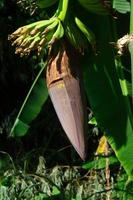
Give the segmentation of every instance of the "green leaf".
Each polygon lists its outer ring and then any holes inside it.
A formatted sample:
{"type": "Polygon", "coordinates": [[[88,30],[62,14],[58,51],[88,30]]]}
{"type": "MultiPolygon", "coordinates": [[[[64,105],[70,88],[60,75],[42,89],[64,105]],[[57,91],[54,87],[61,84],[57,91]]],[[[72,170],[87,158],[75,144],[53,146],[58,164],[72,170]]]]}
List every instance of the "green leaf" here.
{"type": "Polygon", "coordinates": [[[97,122],[95,118],[96,117],[92,117],[89,121],[88,123],[92,125],[93,125],[97,126],[97,122]]]}
{"type": "Polygon", "coordinates": [[[11,130],[11,136],[18,136],[16,137],[24,136],[27,132],[29,130],[30,124],[37,116],[41,110],[43,105],[47,99],[48,97],[48,92],[47,87],[45,81],[41,76],[42,71],[43,73],[44,68],[46,65],[46,63],[45,63],[39,72],[30,89],[23,103],[17,116],[13,126],[11,130]]]}
{"type": "Polygon", "coordinates": [[[37,0],[37,4],[39,7],[40,8],[45,8],[49,7],[53,5],[58,1],[56,0],[37,0]]]}
{"type": "Polygon", "coordinates": [[[84,0],[78,0],[78,1],[81,5],[82,6],[87,10],[90,12],[101,15],[108,15],[109,14],[108,9],[107,10],[105,5],[104,7],[104,2],[103,2],[100,0],[94,0],[96,1],[92,0],[88,0],[90,1],[84,0]]]}
{"type": "Polygon", "coordinates": [[[18,137],[22,136],[26,134],[30,126],[22,121],[21,121],[18,117],[15,121],[14,125],[11,131],[11,134],[12,132],[13,136],[17,136],[18,137]]]}
{"type": "Polygon", "coordinates": [[[84,76],[87,95],[93,112],[97,122],[99,126],[106,134],[108,140],[110,144],[115,152],[117,157],[123,166],[130,178],[133,178],[132,172],[133,170],[133,121],[131,110],[129,106],[127,94],[122,94],[122,92],[119,81],[118,74],[116,70],[114,54],[113,53],[109,42],[113,40],[111,33],[112,32],[110,20],[106,17],[101,17],[97,18],[95,26],[97,27],[97,38],[99,42],[99,54],[90,60],[89,56],[87,54],[86,59],[86,66],[84,76]],[[106,31],[104,30],[106,26],[106,31]]]}
{"type": "Polygon", "coordinates": [[[126,0],[113,0],[113,8],[119,12],[124,14],[128,12],[130,12],[130,3],[126,0]]]}
{"type": "MultiPolygon", "coordinates": [[[[102,169],[106,167],[106,159],[108,158],[104,157],[99,157],[99,158],[94,160],[90,162],[85,162],[87,163],[83,164],[82,168],[89,170],[92,169],[102,169]]],[[[119,164],[119,162],[117,158],[113,156],[109,157],[108,156],[109,162],[110,165],[115,165],[115,166],[119,164]]]]}
{"type": "Polygon", "coordinates": [[[48,195],[41,193],[39,193],[39,194],[35,196],[35,200],[40,200],[49,199],[48,196],[48,195]]]}
{"type": "Polygon", "coordinates": [[[53,186],[52,191],[52,195],[59,195],[60,193],[59,189],[57,187],[53,186]]]}

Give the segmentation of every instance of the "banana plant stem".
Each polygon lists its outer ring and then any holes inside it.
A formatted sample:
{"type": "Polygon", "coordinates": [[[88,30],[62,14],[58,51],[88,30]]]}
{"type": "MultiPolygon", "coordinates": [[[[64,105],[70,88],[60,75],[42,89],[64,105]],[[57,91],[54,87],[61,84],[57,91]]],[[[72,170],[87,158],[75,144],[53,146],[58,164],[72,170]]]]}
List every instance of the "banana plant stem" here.
{"type": "MultiPolygon", "coordinates": [[[[133,40],[132,38],[129,42],[128,48],[129,48],[130,55],[131,59],[131,76],[132,90],[132,105],[133,103],[133,40]]],[[[131,4],[130,17],[130,30],[129,31],[130,35],[133,35],[133,0],[131,0],[131,4]]]]}
{"type": "Polygon", "coordinates": [[[129,1],[131,2],[130,13],[130,34],[133,34],[133,0],[129,1]]]}
{"type": "Polygon", "coordinates": [[[59,3],[59,13],[58,18],[63,22],[65,19],[67,12],[68,8],[69,0],[60,0],[59,3]]]}

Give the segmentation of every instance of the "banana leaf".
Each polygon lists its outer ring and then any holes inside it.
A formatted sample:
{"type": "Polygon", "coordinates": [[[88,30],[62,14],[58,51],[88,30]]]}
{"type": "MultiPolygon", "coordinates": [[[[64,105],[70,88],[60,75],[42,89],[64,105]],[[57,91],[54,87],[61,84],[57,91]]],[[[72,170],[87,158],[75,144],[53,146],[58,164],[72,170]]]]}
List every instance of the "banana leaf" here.
{"type": "Polygon", "coordinates": [[[41,76],[41,75],[44,70],[45,65],[46,67],[46,63],[43,63],[43,64],[32,85],[24,101],[16,118],[11,130],[10,136],[19,137],[24,136],[28,131],[30,127],[30,123],[35,119],[41,110],[43,105],[47,99],[48,98],[48,94],[47,87],[45,81],[41,76]]]}
{"type": "Polygon", "coordinates": [[[37,0],[37,3],[38,7],[44,9],[53,5],[58,1],[56,0],[37,0]]]}
{"type": "MultiPolygon", "coordinates": [[[[129,106],[128,97],[128,93],[123,93],[121,87],[119,80],[119,73],[116,71],[118,70],[115,63],[115,60],[111,45],[109,43],[113,39],[110,33],[112,32],[111,25],[110,21],[108,17],[98,17],[96,23],[97,30],[99,30],[97,35],[99,43],[99,52],[97,56],[89,56],[88,53],[84,59],[84,80],[87,96],[89,101],[95,117],[101,130],[106,133],[106,136],[116,155],[122,165],[127,173],[129,178],[133,180],[133,150],[132,152],[133,146],[133,120],[131,110],[129,106]]],[[[124,86],[126,87],[125,81],[124,86]]]]}
{"type": "Polygon", "coordinates": [[[113,0],[113,8],[119,12],[123,14],[128,13],[126,12],[130,12],[130,5],[129,1],[125,0],[113,0]]]}

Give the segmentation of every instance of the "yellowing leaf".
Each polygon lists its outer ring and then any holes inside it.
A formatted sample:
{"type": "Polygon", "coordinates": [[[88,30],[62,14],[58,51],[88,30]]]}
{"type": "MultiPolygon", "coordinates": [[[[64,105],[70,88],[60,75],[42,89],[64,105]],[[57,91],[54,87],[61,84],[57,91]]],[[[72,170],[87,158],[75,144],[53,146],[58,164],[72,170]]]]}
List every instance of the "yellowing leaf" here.
{"type": "Polygon", "coordinates": [[[100,139],[98,147],[96,151],[96,155],[101,154],[105,154],[106,153],[107,145],[107,140],[105,136],[102,136],[100,139]]]}

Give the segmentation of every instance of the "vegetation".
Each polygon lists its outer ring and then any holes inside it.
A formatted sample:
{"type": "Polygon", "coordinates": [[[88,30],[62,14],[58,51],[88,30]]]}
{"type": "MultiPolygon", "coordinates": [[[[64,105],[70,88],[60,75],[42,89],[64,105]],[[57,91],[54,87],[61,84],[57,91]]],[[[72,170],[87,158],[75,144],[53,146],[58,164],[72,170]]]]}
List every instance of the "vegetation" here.
{"type": "Polygon", "coordinates": [[[1,68],[0,79],[1,98],[0,127],[0,197],[1,200],[23,199],[28,200],[59,199],[86,200],[133,199],[133,193],[133,110],[132,108],[133,88],[133,1],[121,0],[70,0],[0,0],[0,24],[1,28],[0,37],[0,64],[1,68]],[[59,91],[66,95],[62,98],[58,98],[60,94],[59,91]],[[66,115],[70,117],[61,119],[66,115]],[[75,108],[72,103],[74,98],[75,108]],[[65,103],[61,101],[64,97],[65,103]],[[58,65],[61,67],[57,70],[58,65]]]}

